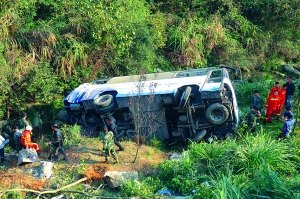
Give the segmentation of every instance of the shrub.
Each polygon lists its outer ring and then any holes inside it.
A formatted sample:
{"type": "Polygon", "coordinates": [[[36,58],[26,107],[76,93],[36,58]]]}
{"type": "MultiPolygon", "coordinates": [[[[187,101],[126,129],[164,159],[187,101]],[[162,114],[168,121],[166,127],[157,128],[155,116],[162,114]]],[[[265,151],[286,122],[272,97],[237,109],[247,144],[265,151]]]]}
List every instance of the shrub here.
{"type": "Polygon", "coordinates": [[[81,129],[79,125],[75,124],[76,125],[63,125],[63,127],[61,129],[63,133],[65,138],[64,140],[64,144],[67,148],[68,147],[72,146],[77,145],[81,142],[81,129]]]}
{"type": "Polygon", "coordinates": [[[127,197],[136,197],[138,196],[144,198],[154,198],[154,195],[155,193],[158,189],[160,182],[158,179],[154,179],[154,178],[149,177],[147,178],[141,182],[134,180],[125,181],[121,186],[122,194],[123,195],[127,197]]]}
{"type": "Polygon", "coordinates": [[[12,147],[11,146],[7,146],[4,148],[6,154],[7,153],[11,153],[12,151],[12,147]]]}
{"type": "Polygon", "coordinates": [[[195,165],[188,152],[184,152],[181,160],[171,161],[167,161],[159,165],[159,171],[158,175],[159,179],[163,182],[165,186],[177,192],[190,193],[200,184],[202,180],[199,179],[203,178],[199,175],[197,168],[195,165]]]}
{"type": "Polygon", "coordinates": [[[30,72],[32,73],[28,75],[32,77],[24,84],[24,91],[26,91],[26,95],[30,97],[26,99],[31,99],[35,102],[38,102],[44,104],[49,104],[54,100],[56,95],[61,94],[62,90],[62,88],[59,83],[58,78],[53,72],[49,65],[46,63],[42,63],[37,67],[30,72]]]}

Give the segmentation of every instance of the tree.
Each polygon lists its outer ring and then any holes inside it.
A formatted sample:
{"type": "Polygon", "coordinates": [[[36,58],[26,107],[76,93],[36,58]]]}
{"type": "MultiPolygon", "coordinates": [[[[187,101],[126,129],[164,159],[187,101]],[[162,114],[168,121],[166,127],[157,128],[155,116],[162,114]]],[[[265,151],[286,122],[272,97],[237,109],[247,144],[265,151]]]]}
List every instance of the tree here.
{"type": "Polygon", "coordinates": [[[161,113],[156,111],[152,108],[155,107],[157,103],[155,100],[155,84],[149,84],[151,85],[146,84],[147,77],[145,75],[145,71],[141,70],[140,74],[138,78],[139,78],[135,85],[135,90],[131,91],[132,96],[129,100],[129,108],[131,112],[134,121],[135,133],[134,137],[137,146],[136,150],[136,154],[133,161],[134,163],[137,159],[140,147],[145,143],[151,138],[152,138],[159,128],[159,123],[156,121],[161,113]],[[150,92],[148,95],[144,95],[144,93],[146,86],[150,86],[150,92]]]}

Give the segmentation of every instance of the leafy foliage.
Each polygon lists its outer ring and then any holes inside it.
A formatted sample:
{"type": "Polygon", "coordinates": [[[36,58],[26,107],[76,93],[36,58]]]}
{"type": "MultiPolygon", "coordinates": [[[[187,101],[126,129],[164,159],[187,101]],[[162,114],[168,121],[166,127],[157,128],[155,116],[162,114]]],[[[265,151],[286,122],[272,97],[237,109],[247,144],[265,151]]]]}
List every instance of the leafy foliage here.
{"type": "Polygon", "coordinates": [[[79,125],[75,124],[76,125],[63,125],[63,127],[61,129],[63,133],[64,137],[64,145],[67,147],[79,145],[81,141],[81,127],[79,125]]]}
{"type": "Polygon", "coordinates": [[[278,70],[283,63],[298,63],[300,55],[299,32],[294,28],[299,24],[298,9],[299,2],[295,0],[281,1],[274,0],[270,1],[227,0],[199,1],[156,1],[134,0],[109,1],[69,0],[56,1],[52,0],[26,0],[10,1],[1,1],[0,22],[0,35],[1,91],[0,102],[5,105],[0,109],[0,117],[4,117],[7,107],[17,107],[24,110],[24,102],[35,103],[47,103],[57,97],[48,95],[53,89],[52,84],[65,85],[55,90],[55,94],[62,94],[83,82],[98,78],[117,75],[135,74],[143,68],[150,72],[165,70],[173,70],[179,68],[192,68],[223,64],[234,65],[246,68],[260,68],[264,70],[278,70]],[[44,81],[43,73],[48,76],[50,80],[44,81]],[[38,80],[33,82],[31,75],[38,80]],[[28,99],[24,100],[15,99],[19,97],[28,99]]]}

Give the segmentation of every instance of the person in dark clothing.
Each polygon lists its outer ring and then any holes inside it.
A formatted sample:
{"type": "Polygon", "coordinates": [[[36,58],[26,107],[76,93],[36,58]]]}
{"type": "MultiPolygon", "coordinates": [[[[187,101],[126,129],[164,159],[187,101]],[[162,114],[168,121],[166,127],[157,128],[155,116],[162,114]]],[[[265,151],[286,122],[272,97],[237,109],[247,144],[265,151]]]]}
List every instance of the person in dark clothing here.
{"type": "Polygon", "coordinates": [[[282,127],[280,138],[285,138],[289,137],[292,131],[294,123],[292,117],[292,115],[289,111],[286,115],[284,123],[282,127]]]}
{"type": "Polygon", "coordinates": [[[50,152],[50,157],[49,155],[48,159],[52,159],[57,160],[58,158],[58,154],[60,153],[62,154],[64,158],[62,159],[67,160],[68,160],[67,156],[64,150],[63,143],[63,135],[59,128],[57,124],[53,124],[51,128],[52,128],[53,132],[53,134],[52,141],[47,144],[51,145],[50,152]]]}
{"type": "Polygon", "coordinates": [[[27,127],[25,126],[29,126],[30,125],[31,127],[31,124],[27,117],[27,115],[24,111],[24,113],[22,113],[22,117],[23,118],[19,119],[18,124],[18,128],[19,128],[21,132],[27,127]]]}
{"type": "Polygon", "coordinates": [[[295,86],[292,81],[292,77],[288,77],[287,81],[284,85],[286,88],[286,95],[285,106],[289,106],[292,107],[292,98],[294,94],[295,90],[295,86]]]}
{"type": "Polygon", "coordinates": [[[261,100],[262,102],[260,95],[259,96],[259,91],[257,90],[256,89],[253,93],[251,100],[251,105],[250,110],[254,109],[260,111],[261,111],[262,106],[261,104],[261,100]]]}
{"type": "Polygon", "coordinates": [[[22,132],[15,126],[12,126],[13,137],[14,141],[15,149],[18,151],[20,151],[22,148],[23,147],[21,141],[22,132]]]}
{"type": "Polygon", "coordinates": [[[118,138],[117,126],[115,122],[116,122],[115,118],[111,117],[113,116],[109,116],[104,119],[106,125],[108,129],[108,131],[112,131],[114,135],[114,142],[118,147],[118,151],[124,151],[124,148],[119,141],[118,138]]]}
{"type": "Polygon", "coordinates": [[[285,119],[289,113],[291,114],[291,118],[294,122],[294,115],[292,111],[292,107],[288,106],[287,105],[286,110],[283,115],[283,121],[285,121],[285,119]]]}

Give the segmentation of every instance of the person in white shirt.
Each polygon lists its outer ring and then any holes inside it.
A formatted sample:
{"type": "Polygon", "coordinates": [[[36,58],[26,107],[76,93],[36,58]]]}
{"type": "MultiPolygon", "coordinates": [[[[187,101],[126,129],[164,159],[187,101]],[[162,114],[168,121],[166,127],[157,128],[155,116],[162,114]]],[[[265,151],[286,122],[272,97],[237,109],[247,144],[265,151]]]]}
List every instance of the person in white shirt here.
{"type": "Polygon", "coordinates": [[[4,159],[4,149],[5,145],[9,142],[9,139],[5,139],[1,134],[0,136],[0,163],[3,163],[4,159]]]}

